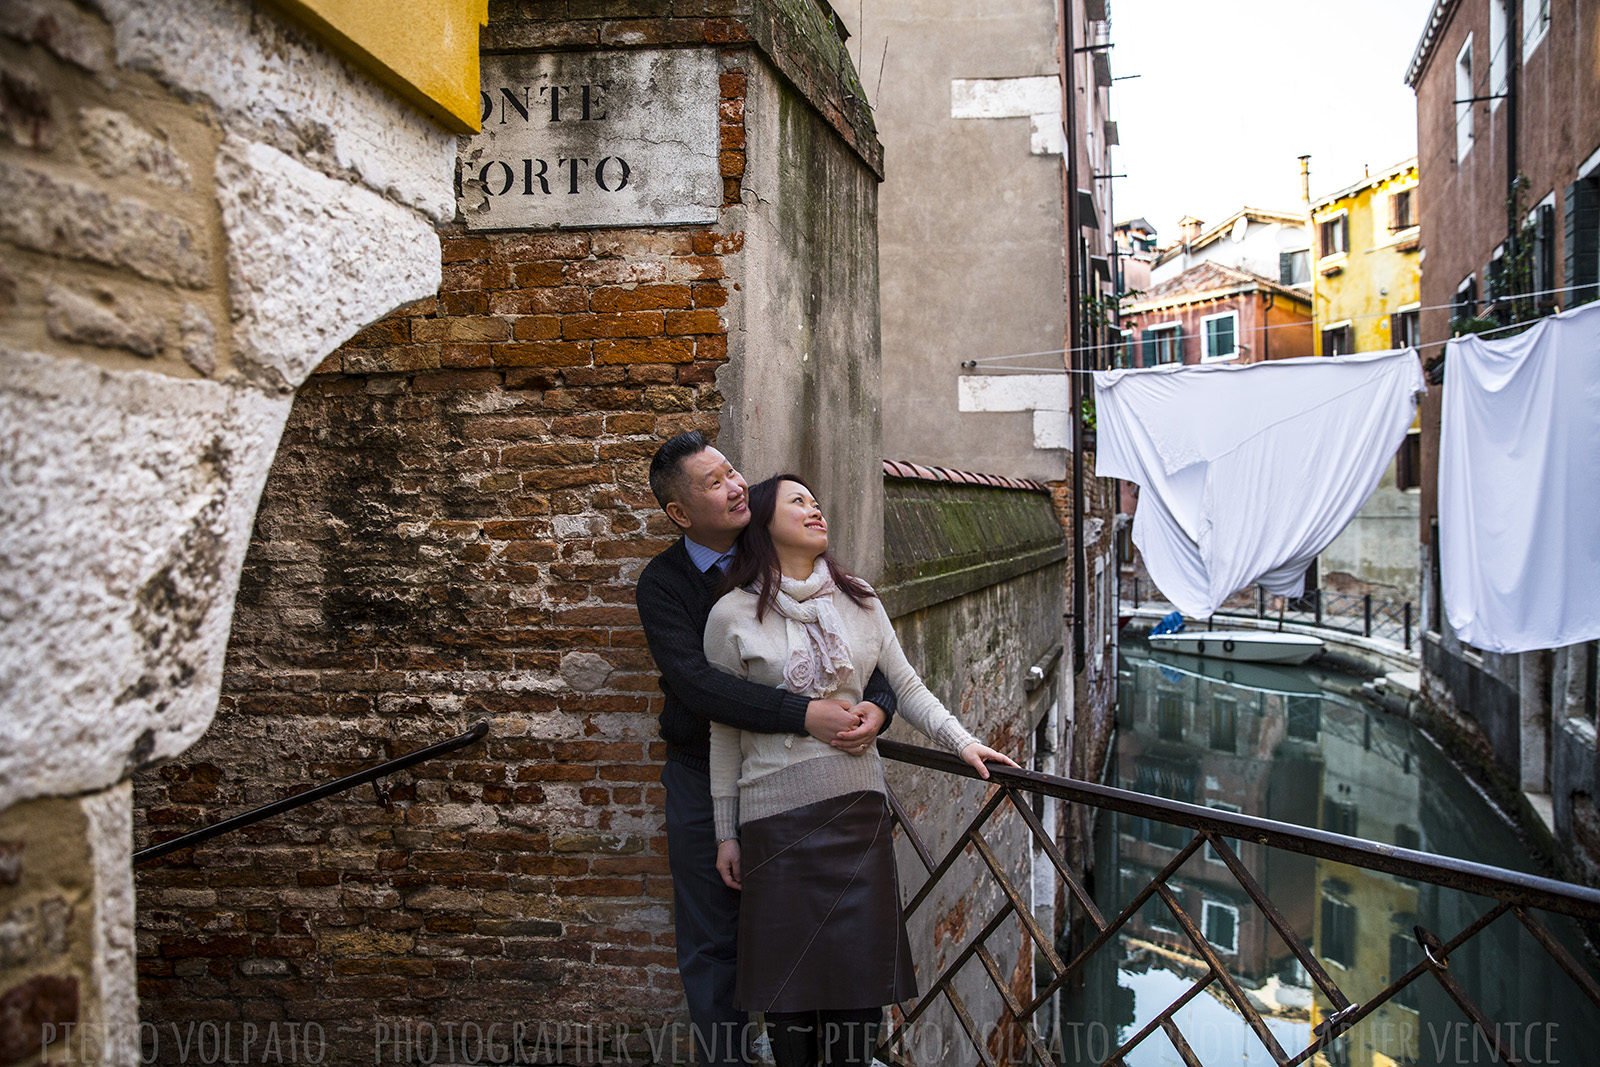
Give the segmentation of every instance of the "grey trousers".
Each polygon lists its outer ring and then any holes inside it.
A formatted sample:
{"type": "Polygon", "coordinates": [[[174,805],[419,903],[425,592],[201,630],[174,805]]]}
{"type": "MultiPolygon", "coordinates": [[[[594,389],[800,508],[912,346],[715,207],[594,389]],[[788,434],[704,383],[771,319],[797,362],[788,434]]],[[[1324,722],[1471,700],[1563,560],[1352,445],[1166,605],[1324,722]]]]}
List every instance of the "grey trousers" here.
{"type": "Polygon", "coordinates": [[[704,1067],[748,1064],[751,1060],[746,1046],[748,1017],[733,1007],[740,893],[725,886],[715,867],[717,847],[708,774],[668,758],[663,767],[660,778],[666,792],[666,829],[674,893],[676,952],[680,977],[687,999],[694,1036],[697,1061],[704,1067]]]}

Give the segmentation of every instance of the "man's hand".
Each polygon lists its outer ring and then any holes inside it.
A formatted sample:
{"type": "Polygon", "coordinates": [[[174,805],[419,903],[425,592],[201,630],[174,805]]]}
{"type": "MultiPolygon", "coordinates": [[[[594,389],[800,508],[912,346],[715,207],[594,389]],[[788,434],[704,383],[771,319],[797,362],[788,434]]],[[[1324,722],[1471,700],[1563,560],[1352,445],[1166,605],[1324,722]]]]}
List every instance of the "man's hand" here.
{"type": "Polygon", "coordinates": [[[738,839],[728,839],[719,843],[716,864],[717,870],[728,887],[737,890],[742,889],[741,850],[738,839]]]}
{"type": "Polygon", "coordinates": [[[860,755],[869,750],[878,733],[887,721],[887,715],[879,706],[871,702],[863,701],[850,708],[850,713],[859,717],[859,725],[843,732],[829,742],[833,746],[855,755],[860,755]]]}
{"type": "Polygon", "coordinates": [[[831,743],[843,732],[857,728],[860,724],[860,718],[845,701],[837,699],[816,699],[809,702],[805,720],[806,729],[809,735],[825,743],[831,743]]]}

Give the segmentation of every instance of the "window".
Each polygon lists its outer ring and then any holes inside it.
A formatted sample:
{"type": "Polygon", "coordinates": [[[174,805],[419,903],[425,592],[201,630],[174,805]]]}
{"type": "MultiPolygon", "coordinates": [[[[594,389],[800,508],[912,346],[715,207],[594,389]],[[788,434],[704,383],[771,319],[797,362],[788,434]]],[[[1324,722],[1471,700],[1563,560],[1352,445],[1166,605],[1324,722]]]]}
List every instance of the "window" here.
{"type": "Polygon", "coordinates": [[[1354,965],[1356,924],[1356,910],[1354,906],[1325,893],[1322,898],[1321,909],[1322,922],[1320,955],[1326,960],[1348,969],[1354,965]]]}
{"type": "Polygon", "coordinates": [[[1181,694],[1174,691],[1163,690],[1158,692],[1157,701],[1157,714],[1158,736],[1163,740],[1181,740],[1183,732],[1183,700],[1181,694]]]}
{"type": "Polygon", "coordinates": [[[1211,701],[1210,741],[1209,748],[1230,753],[1236,752],[1237,738],[1238,700],[1230,696],[1215,695],[1211,701]]]}
{"type": "Polygon", "coordinates": [[[1309,262],[1309,249],[1279,252],[1279,284],[1289,286],[1303,285],[1311,282],[1309,262]]]}
{"type": "Polygon", "coordinates": [[[1202,931],[1207,940],[1221,953],[1236,954],[1238,950],[1238,909],[1231,905],[1205,900],[1202,903],[1202,931]]]}
{"type": "Polygon", "coordinates": [[[1358,825],[1358,810],[1355,804],[1324,797],[1323,830],[1348,836],[1356,836],[1358,825]]]}
{"type": "Polygon", "coordinates": [[[1349,219],[1348,212],[1341,212],[1337,215],[1322,220],[1319,224],[1319,256],[1324,257],[1347,252],[1349,247],[1349,219]]]}
{"type": "Polygon", "coordinates": [[[1182,362],[1180,323],[1171,323],[1144,328],[1142,340],[1142,354],[1143,366],[1148,367],[1182,362]]]}
{"type": "MultiPolygon", "coordinates": [[[[1388,982],[1393,982],[1404,975],[1421,960],[1421,950],[1414,936],[1397,932],[1390,935],[1388,982]]],[[[1415,1011],[1419,1009],[1418,1000],[1419,978],[1398,991],[1391,1001],[1397,1005],[1415,1011]]]]}
{"type": "Polygon", "coordinates": [[[1565,274],[1564,287],[1571,289],[1563,297],[1564,306],[1571,307],[1596,299],[1596,282],[1600,280],[1600,176],[1592,172],[1567,187],[1564,227],[1565,233],[1565,274]]]}
{"type": "Polygon", "coordinates": [[[1394,348],[1416,347],[1420,342],[1420,332],[1419,309],[1418,305],[1412,305],[1390,314],[1390,344],[1394,348]]]}
{"type": "MultiPolygon", "coordinates": [[[[1207,861],[1221,865],[1225,862],[1212,846],[1211,842],[1207,841],[1204,847],[1204,854],[1207,861]]],[[[1213,809],[1235,813],[1240,813],[1242,809],[1234,805],[1219,801],[1211,801],[1207,806],[1213,809]]],[[[1235,838],[1225,838],[1230,844],[1237,854],[1238,842],[1235,838]]]]}
{"type": "Polygon", "coordinates": [[[1476,276],[1469,274],[1458,286],[1452,301],[1452,320],[1457,321],[1474,318],[1477,312],[1478,294],[1476,276]]]}
{"type": "Polygon", "coordinates": [[[1237,338],[1238,313],[1231,311],[1202,318],[1202,329],[1205,345],[1203,358],[1206,362],[1233,359],[1240,355],[1237,338]]]}
{"type": "Polygon", "coordinates": [[[1396,487],[1402,491],[1420,489],[1421,485],[1420,452],[1420,430],[1412,429],[1407,434],[1396,454],[1395,467],[1396,487]]]}
{"type": "Polygon", "coordinates": [[[1418,224],[1414,214],[1414,196],[1416,187],[1412,186],[1392,192],[1388,198],[1389,208],[1388,230],[1392,233],[1402,231],[1418,224]]]}
{"type": "Polygon", "coordinates": [[[1146,901],[1141,910],[1141,916],[1146,924],[1152,929],[1176,934],[1177,922],[1168,906],[1158,894],[1152,894],[1146,901]]]}
{"type": "Polygon", "coordinates": [[[1472,37],[1470,33],[1456,59],[1455,78],[1456,121],[1456,163],[1461,162],[1471,148],[1474,140],[1474,104],[1469,101],[1474,95],[1472,60],[1472,37]]]}
{"type": "Polygon", "coordinates": [[[1350,354],[1354,349],[1352,338],[1351,323],[1347,321],[1322,329],[1322,355],[1328,357],[1350,354]]]}
{"type": "MultiPolygon", "coordinates": [[[[1489,32],[1490,68],[1489,73],[1490,95],[1499,96],[1507,91],[1507,72],[1509,68],[1507,14],[1506,6],[1507,0],[1489,0],[1489,32]]],[[[1491,109],[1497,108],[1502,101],[1494,98],[1491,102],[1491,109]]]]}
{"type": "Polygon", "coordinates": [[[1289,737],[1300,740],[1317,741],[1320,733],[1320,696],[1286,696],[1286,729],[1289,737]]]}
{"type": "Polygon", "coordinates": [[[1553,194],[1530,212],[1526,222],[1532,230],[1531,271],[1531,293],[1539,306],[1547,308],[1553,306],[1557,295],[1553,292],[1559,285],[1556,279],[1554,251],[1555,245],[1555,214],[1553,194]]]}
{"type": "Polygon", "coordinates": [[[1524,54],[1532,51],[1543,39],[1550,25],[1550,0],[1521,0],[1523,20],[1523,42],[1524,54]]]}

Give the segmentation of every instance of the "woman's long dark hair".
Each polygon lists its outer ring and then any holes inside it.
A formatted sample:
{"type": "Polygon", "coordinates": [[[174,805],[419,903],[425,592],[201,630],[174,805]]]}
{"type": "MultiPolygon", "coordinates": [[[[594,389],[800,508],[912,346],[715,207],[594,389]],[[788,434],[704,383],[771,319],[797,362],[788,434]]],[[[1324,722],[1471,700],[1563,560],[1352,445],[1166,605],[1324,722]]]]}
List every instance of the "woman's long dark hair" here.
{"type": "MultiPolygon", "coordinates": [[[[784,473],[766,479],[747,489],[747,503],[751,519],[736,541],[737,549],[721,587],[724,593],[736,588],[754,588],[758,597],[756,615],[758,623],[775,602],[779,586],[780,569],[777,551],[771,537],[770,528],[777,502],[779,484],[784,481],[794,482],[811,491],[806,481],[796,474],[784,473]]],[[[836,588],[854,603],[861,605],[876,597],[874,591],[864,582],[848,573],[827,550],[820,557],[825,561],[836,588]]]]}

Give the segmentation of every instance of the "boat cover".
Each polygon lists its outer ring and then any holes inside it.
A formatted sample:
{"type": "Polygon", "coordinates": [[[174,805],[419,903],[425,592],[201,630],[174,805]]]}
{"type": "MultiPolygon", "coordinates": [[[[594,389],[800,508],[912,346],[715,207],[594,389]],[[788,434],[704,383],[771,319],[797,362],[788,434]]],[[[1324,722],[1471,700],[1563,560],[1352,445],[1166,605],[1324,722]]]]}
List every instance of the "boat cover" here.
{"type": "Polygon", "coordinates": [[[1188,617],[1209,617],[1233,593],[1256,582],[1275,595],[1300,596],[1307,567],[1353,517],[1377,485],[1415,417],[1416,396],[1427,389],[1414,348],[1337,357],[1288,359],[1247,365],[1215,364],[1097,372],[1095,378],[1097,434],[1096,476],[1132,480],[1142,487],[1132,533],[1154,583],[1188,617]]]}

